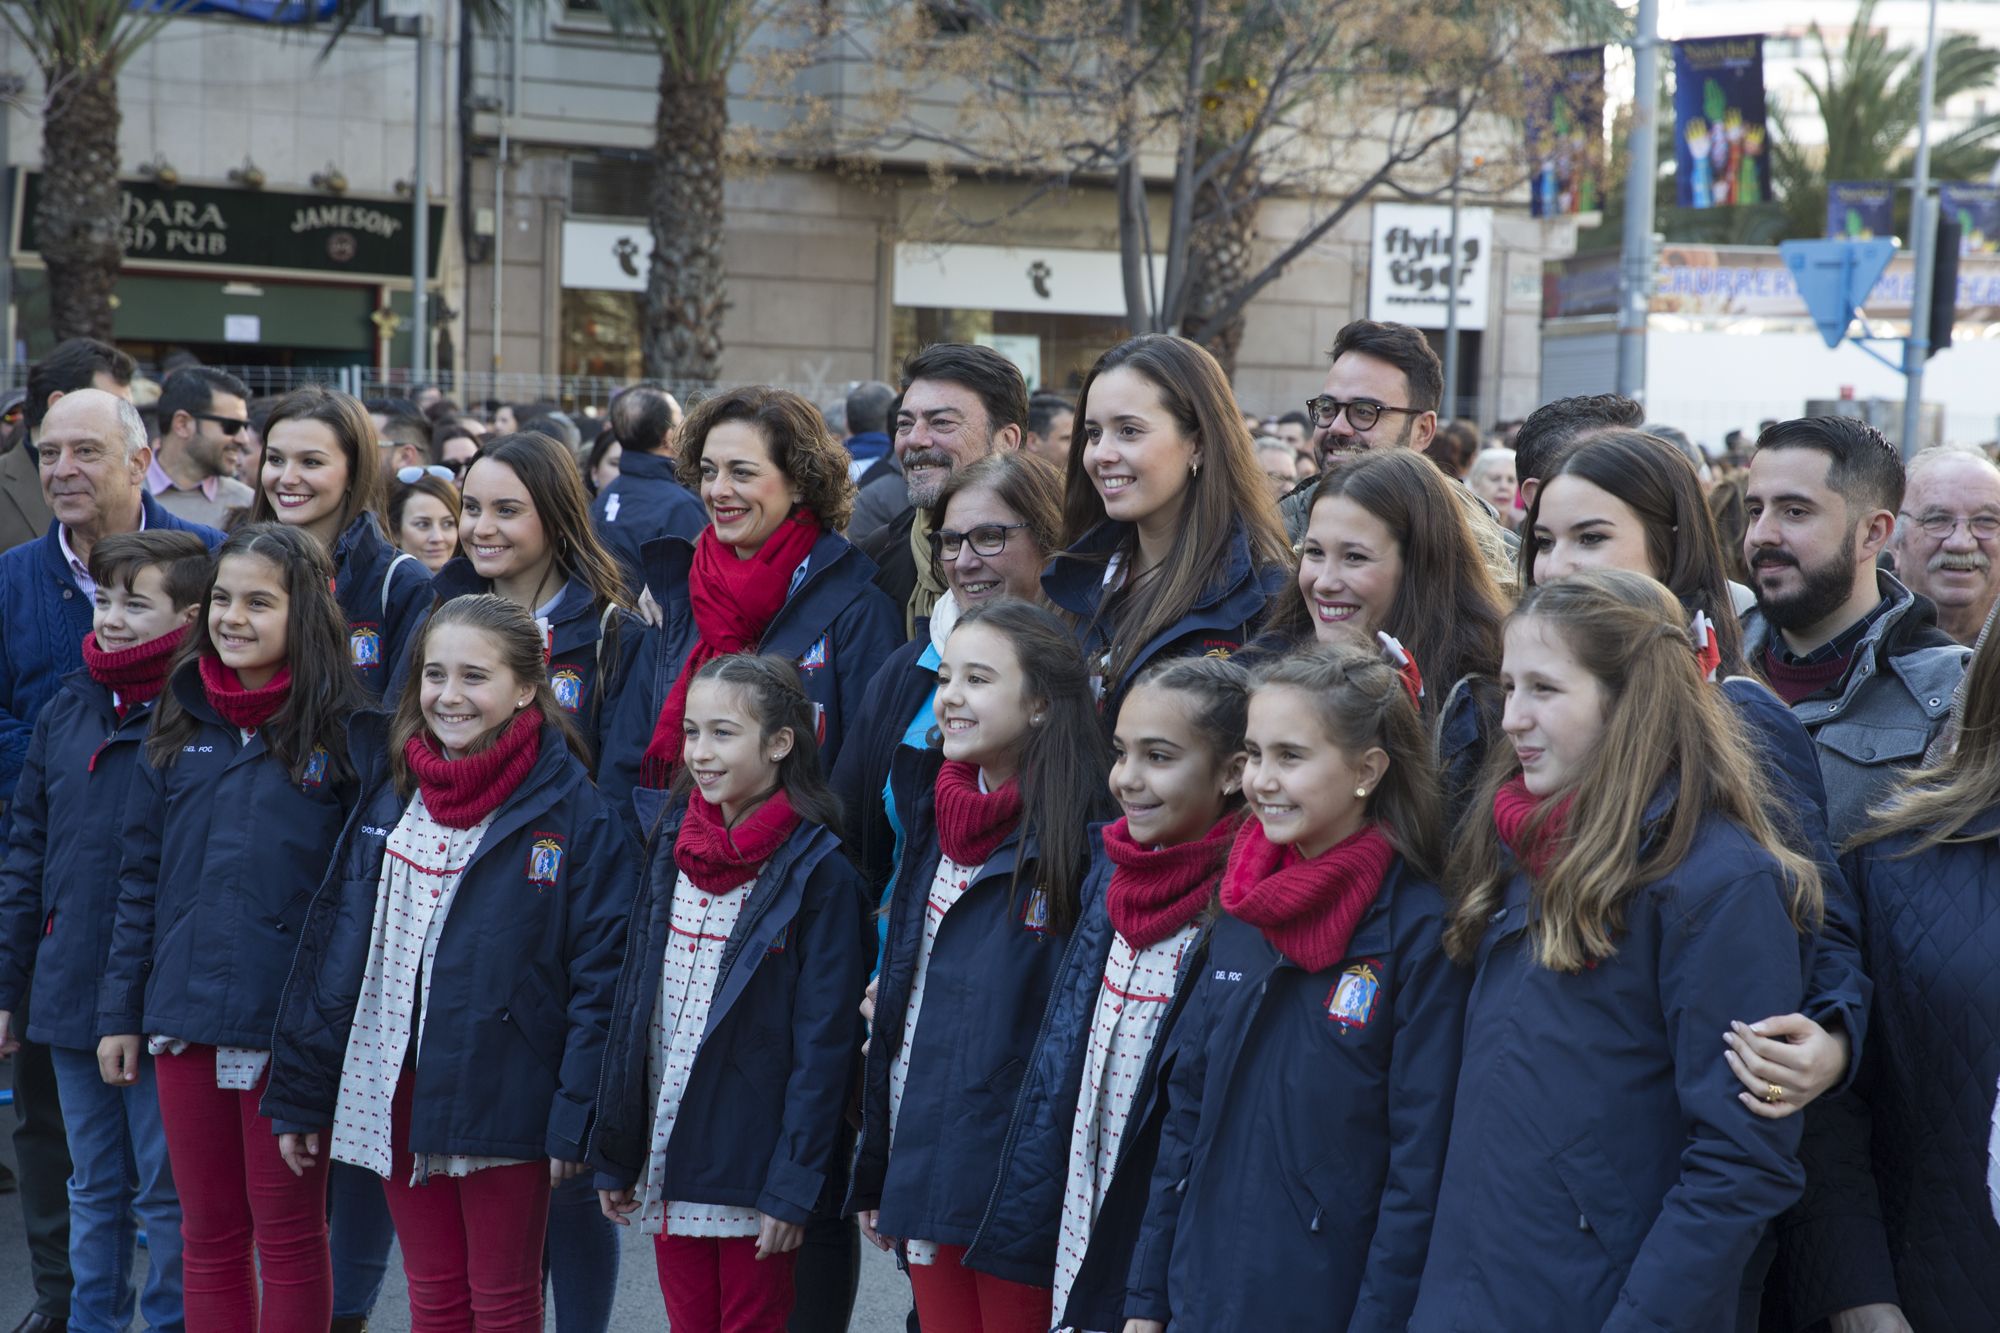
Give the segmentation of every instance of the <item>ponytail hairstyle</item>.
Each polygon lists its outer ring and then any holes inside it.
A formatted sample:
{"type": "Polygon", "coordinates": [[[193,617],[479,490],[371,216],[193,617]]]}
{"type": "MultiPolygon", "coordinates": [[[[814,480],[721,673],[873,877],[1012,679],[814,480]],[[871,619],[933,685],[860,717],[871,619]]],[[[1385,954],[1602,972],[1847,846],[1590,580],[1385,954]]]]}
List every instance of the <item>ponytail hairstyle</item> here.
{"type": "MultiPolygon", "coordinates": [[[[192,660],[219,656],[208,626],[217,569],[230,557],[255,556],[274,568],[287,595],[287,664],[292,682],[285,702],[260,731],[264,744],[296,783],[303,783],[316,749],[326,752],[328,779],[341,779],[353,775],[347,758],[346,725],[350,715],[368,701],[349,665],[347,622],[332,592],[334,569],[327,548],[301,529],[274,522],[256,522],[238,528],[219,548],[201,594],[199,611],[175,660],[176,673],[192,660]]],[[[161,694],[146,746],[147,761],[156,768],[170,767],[201,727],[170,687],[161,694]]]]}
{"type": "MultiPolygon", "coordinates": [[[[690,684],[712,681],[736,690],[766,742],[778,730],[789,728],[794,739],[790,750],[778,764],[778,787],[784,791],[794,811],[803,821],[819,825],[840,836],[842,811],[823,774],[813,707],[794,664],[781,656],[738,653],[712,658],[697,671],[690,684]]],[[[689,796],[694,787],[692,774],[685,764],[678,765],[671,791],[677,796],[689,796]]]]}
{"type": "MultiPolygon", "coordinates": [[[[544,636],[529,611],[503,597],[491,593],[459,596],[441,604],[423,624],[410,650],[409,669],[391,719],[388,756],[392,778],[398,794],[407,800],[418,784],[404,754],[410,739],[428,734],[429,727],[422,710],[421,693],[430,638],[439,629],[456,625],[484,633],[495,647],[503,665],[517,680],[534,685],[534,705],[540,708],[545,724],[556,727],[569,751],[587,765],[591,761],[586,744],[553,694],[548,675],[544,636]]],[[[470,753],[484,750],[497,740],[506,723],[484,735],[470,753]]]]}
{"type": "MultiPolygon", "coordinates": [[[[1251,679],[1248,671],[1224,658],[1206,656],[1158,661],[1142,672],[1126,696],[1127,700],[1142,687],[1170,691],[1183,696],[1190,703],[1186,719],[1218,767],[1243,753],[1251,679]]],[[[1240,787],[1224,799],[1225,812],[1232,814],[1241,808],[1245,800],[1240,787]]]]}
{"type": "Polygon", "coordinates": [[[1440,866],[1444,818],[1433,750],[1427,729],[1399,671],[1375,645],[1356,635],[1351,642],[1308,643],[1254,672],[1250,693],[1277,686],[1292,687],[1313,704],[1313,721],[1327,739],[1351,757],[1373,748],[1381,748],[1389,758],[1388,769],[1365,800],[1365,818],[1379,826],[1402,859],[1422,877],[1435,877],[1440,866]]]}
{"type": "MultiPolygon", "coordinates": [[[[1720,691],[1706,681],[1693,649],[1685,610],[1668,589],[1642,574],[1596,569],[1531,588],[1509,622],[1539,618],[1555,631],[1609,696],[1602,736],[1571,788],[1566,841],[1547,871],[1533,879],[1533,935],[1537,960],[1552,970],[1572,972],[1615,954],[1625,903],[1641,886],[1672,872],[1691,854],[1703,817],[1714,811],[1737,824],[1776,861],[1790,888],[1789,915],[1801,933],[1816,930],[1823,911],[1822,882],[1815,863],[1789,850],[1765,811],[1755,746],[1720,691]],[[1677,784],[1670,810],[1649,825],[1646,808],[1670,781],[1677,784]]],[[[1462,828],[1447,873],[1456,895],[1444,937],[1448,954],[1461,963],[1471,962],[1510,876],[1492,814],[1494,795],[1521,770],[1511,745],[1493,746],[1470,817],[1462,828]]]]}
{"type": "MultiPolygon", "coordinates": [[[[1029,729],[1019,767],[1023,804],[1022,834],[1037,839],[1036,884],[1047,898],[1051,929],[1066,934],[1081,917],[1080,891],[1090,858],[1087,824],[1113,816],[1107,781],[1110,758],[1085,665],[1074,635],[1054,613],[1017,599],[1000,598],[967,609],[952,632],[980,624],[1007,640],[1018,659],[1028,696],[1046,701],[1044,724],[1029,729]]],[[[1020,870],[1017,862],[1014,887],[1018,891],[1020,870]]]]}

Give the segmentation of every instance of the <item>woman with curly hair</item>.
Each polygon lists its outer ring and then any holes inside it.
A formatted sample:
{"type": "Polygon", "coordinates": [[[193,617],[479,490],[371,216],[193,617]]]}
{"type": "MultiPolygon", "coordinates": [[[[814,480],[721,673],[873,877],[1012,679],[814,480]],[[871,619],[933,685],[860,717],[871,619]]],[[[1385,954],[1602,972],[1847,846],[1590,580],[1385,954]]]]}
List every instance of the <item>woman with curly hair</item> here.
{"type": "Polygon", "coordinates": [[[697,669],[713,658],[740,652],[780,655],[796,663],[817,716],[823,761],[830,769],[874,672],[902,639],[900,615],[874,584],[875,566],[841,536],[856,496],[844,452],[812,404],[796,394],[766,386],[746,386],[711,397],[689,412],[677,440],[677,478],[698,495],[711,521],[693,542],[675,535],[655,539],[641,548],[643,578],[661,609],[661,622],[642,643],[634,675],[618,700],[619,725],[607,728],[600,784],[616,803],[630,791],[641,832],[651,825],[680,756],[687,687],[697,669]]]}

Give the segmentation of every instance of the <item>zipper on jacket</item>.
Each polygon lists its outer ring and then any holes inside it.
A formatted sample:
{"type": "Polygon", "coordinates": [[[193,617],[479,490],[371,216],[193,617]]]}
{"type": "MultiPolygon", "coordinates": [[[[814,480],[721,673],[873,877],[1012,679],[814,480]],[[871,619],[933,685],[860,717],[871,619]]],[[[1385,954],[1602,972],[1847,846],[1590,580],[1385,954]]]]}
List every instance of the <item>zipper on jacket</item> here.
{"type": "MultiPolygon", "coordinates": [[[[631,1006],[619,1003],[626,995],[626,980],[632,973],[630,967],[621,967],[621,974],[614,988],[612,1015],[597,1083],[597,1093],[591,1110],[592,1122],[583,1146],[586,1162],[605,1126],[603,1111],[609,1105],[606,1095],[616,1043],[611,1040],[615,1029],[622,1025],[629,1030],[631,1021],[620,1017],[631,1012],[631,1006]]],[[[634,938],[643,942],[648,921],[641,914],[654,878],[650,856],[646,867],[639,877],[628,916],[628,959],[633,956],[629,947],[634,938]]],[[[641,1161],[639,1169],[642,1179],[646,1165],[641,1161]]],[[[663,952],[663,948],[647,952],[663,952]]]]}

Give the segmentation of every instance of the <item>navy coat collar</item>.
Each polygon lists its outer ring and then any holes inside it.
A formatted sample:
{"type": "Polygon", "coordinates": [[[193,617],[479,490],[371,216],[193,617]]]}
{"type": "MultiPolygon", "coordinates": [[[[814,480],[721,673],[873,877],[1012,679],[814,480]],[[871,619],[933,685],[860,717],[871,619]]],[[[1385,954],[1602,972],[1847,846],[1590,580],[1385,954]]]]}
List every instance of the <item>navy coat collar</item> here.
{"type": "MultiPolygon", "coordinates": [[[[1233,525],[1214,576],[1209,580],[1184,619],[1157,636],[1134,660],[1142,661],[1198,623],[1249,624],[1260,616],[1269,598],[1253,561],[1247,534],[1240,523],[1233,525]]],[[[1105,569],[1112,555],[1130,542],[1131,525],[1106,519],[1089,530],[1071,547],[1054,555],[1040,582],[1050,601],[1090,625],[1103,602],[1105,569]]],[[[1100,637],[1109,626],[1097,625],[1100,637]]]]}
{"type": "MultiPolygon", "coordinates": [[[[794,659],[802,657],[826,631],[833,620],[872,580],[876,570],[864,554],[839,534],[825,530],[807,556],[807,573],[797,588],[792,590],[765,630],[757,650],[794,659]]],[[[642,550],[647,583],[671,620],[678,614],[692,616],[689,583],[695,544],[681,536],[669,535],[646,543],[642,550]]]]}
{"type": "MultiPolygon", "coordinates": [[[[573,577],[566,580],[549,615],[550,626],[554,633],[553,654],[558,656],[598,640],[601,636],[602,611],[587,584],[573,577]]],[[[433,585],[439,605],[459,596],[491,593],[491,581],[478,575],[469,557],[459,556],[449,561],[434,576],[433,585]]]]}

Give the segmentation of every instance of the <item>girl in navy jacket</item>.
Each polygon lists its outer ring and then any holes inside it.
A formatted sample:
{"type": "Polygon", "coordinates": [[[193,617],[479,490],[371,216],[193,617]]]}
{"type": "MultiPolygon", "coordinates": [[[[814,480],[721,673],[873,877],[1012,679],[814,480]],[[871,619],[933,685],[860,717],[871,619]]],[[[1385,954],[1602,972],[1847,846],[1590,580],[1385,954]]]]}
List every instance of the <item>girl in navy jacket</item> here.
{"type": "Polygon", "coordinates": [[[71,1322],[79,1328],[124,1328],[132,1322],[132,1229],[125,1220],[135,1214],[148,1232],[148,1275],[140,1306],[151,1328],[177,1327],[182,1317],[179,1248],[181,1218],[170,1172],[150,1059],[141,1057],[138,1079],[121,1087],[104,1084],[96,1061],[95,990],[104,967],[118,888],[119,844],[114,835],[136,775],[153,706],[206,589],[211,561],[205,544],[192,533],[158,529],[103,537],[89,551],[95,593],[94,629],[82,644],[85,669],[66,678],[58,695],[39,715],[12,805],[12,841],[0,870],[0,1057],[17,1048],[24,1020],[31,1039],[48,1044],[63,1111],[70,1159],[69,1218],[73,1276],[71,1322]]]}
{"type": "Polygon", "coordinates": [[[1126,1329],[1322,1328],[1400,1332],[1408,1319],[1431,1230],[1457,1072],[1465,979],[1442,951],[1443,895],[1429,877],[1442,832],[1434,769],[1411,682],[1364,641],[1309,646],[1259,670],[1248,707],[1244,787],[1252,815],[1235,837],[1220,891],[1223,910],[1191,1001],[1184,1047],[1171,1071],[1167,1113],[1143,1228],[1130,1271],[1126,1329]]]}
{"type": "Polygon", "coordinates": [[[1452,863],[1458,893],[1445,939],[1454,956],[1475,967],[1455,1114],[1431,1247],[1410,1328],[1418,1333],[1488,1327],[1702,1333],[1755,1328],[1760,1284],[1745,1271],[1767,1227],[1800,1193],[1799,1120],[1755,1117],[1736,1098],[1741,1086],[1714,1048],[1737,1015],[1792,1012],[1804,997],[1804,956],[1822,907],[1816,865],[1788,848],[1766,814],[1750,744],[1732,710],[1706,682],[1678,601],[1645,576],[1601,569],[1532,588],[1507,626],[1503,662],[1509,754],[1496,751],[1452,863]]]}
{"type": "Polygon", "coordinates": [[[808,1221],[834,1215],[841,1125],[863,1028],[852,1002],[864,984],[873,934],[858,877],[839,852],[836,805],[819,771],[812,707],[786,658],[732,655],[702,665],[687,694],[681,790],[695,792],[656,825],[620,984],[592,1154],[605,1216],[652,1234],[669,1323],[677,1330],[783,1330],[793,1303],[793,1269],[808,1221]]]}
{"type": "Polygon", "coordinates": [[[257,1112],[279,993],[312,887],[323,872],[355,797],[343,731],[364,696],[346,663],[344,623],[329,587],[333,569],[323,547],[297,528],[265,523],[245,525],[224,543],[187,646],[158,705],[125,815],[117,913],[97,1002],[98,1059],[105,1082],[129,1086],[139,1077],[141,1048],[159,1056],[153,1071],[183,1216],[183,1266],[188,1324],[204,1329],[253,1330],[265,1330],[325,1328],[332,1306],[323,1174],[297,1180],[284,1168],[270,1122],[257,1112]]]}
{"type": "Polygon", "coordinates": [[[864,1234],[883,1249],[895,1244],[909,1265],[919,1318],[926,1327],[989,1333],[1047,1333],[1050,1289],[975,1272],[961,1263],[992,1197],[995,1170],[1035,1033],[1061,962],[1062,945],[1080,917],[1079,890],[1088,864],[1084,823],[1105,806],[1105,754],[1083,663],[1065,626],[1049,612],[1009,599],[967,610],[945,643],[936,708],[943,753],[907,751],[896,760],[936,772],[909,813],[909,840],[889,905],[890,921],[864,1075],[862,1133],[846,1212],[860,1214],[864,1234]]]}
{"type": "Polygon", "coordinates": [[[1178,1022],[1202,965],[1220,872],[1237,817],[1248,676],[1221,659],[1195,658],[1156,664],[1125,697],[1114,733],[1110,790],[1126,816],[1097,830],[1080,923],[1072,937],[1025,1076],[990,1208],[966,1260],[977,1269],[1054,1288],[1054,1322],[1084,1330],[1122,1327],[1125,1281],[1159,1136],[1152,1092],[1161,1070],[1172,1070],[1178,1022]]]}
{"type": "Polygon", "coordinates": [[[323,1177],[322,1154],[381,1176],[408,1267],[413,1329],[539,1330],[542,1323],[542,1254],[551,1187],[581,1173],[634,869],[624,827],[590,785],[579,742],[551,697],[538,629],[519,607],[492,595],[456,599],[436,610],[416,642],[418,668],[389,720],[372,715],[356,723],[354,747],[367,791],[305,916],[297,955],[276,1014],[272,1075],[262,1108],[282,1132],[283,1158],[302,1181],[323,1177]]]}
{"type": "Polygon", "coordinates": [[[258,492],[250,513],[251,521],[273,521],[297,527],[314,537],[330,554],[335,568],[335,594],[347,623],[346,656],[367,692],[376,699],[398,697],[409,646],[432,606],[431,575],[415,557],[397,551],[388,539],[383,521],[386,499],[375,433],[365,406],[354,397],[318,384],[306,384],[288,393],[274,406],[266,426],[258,492]]]}

